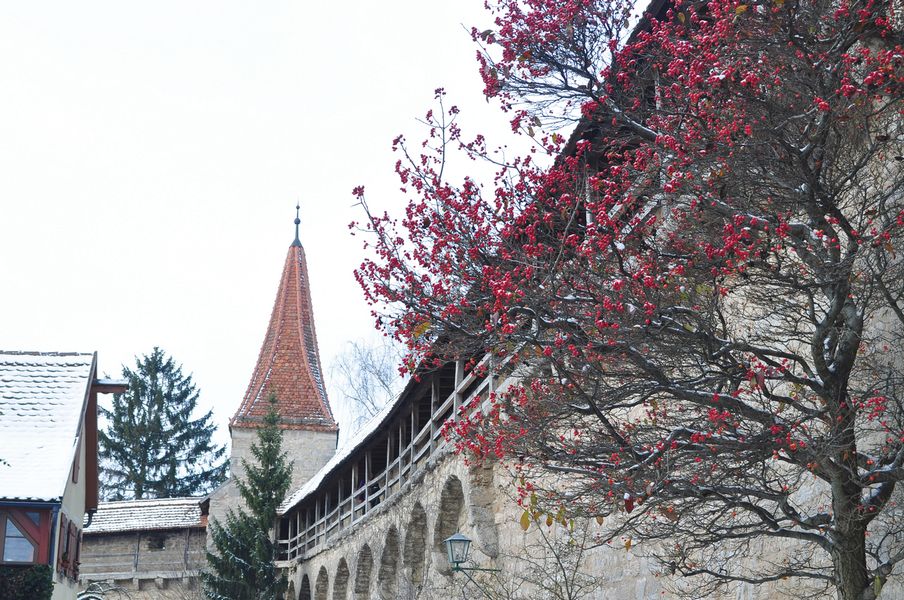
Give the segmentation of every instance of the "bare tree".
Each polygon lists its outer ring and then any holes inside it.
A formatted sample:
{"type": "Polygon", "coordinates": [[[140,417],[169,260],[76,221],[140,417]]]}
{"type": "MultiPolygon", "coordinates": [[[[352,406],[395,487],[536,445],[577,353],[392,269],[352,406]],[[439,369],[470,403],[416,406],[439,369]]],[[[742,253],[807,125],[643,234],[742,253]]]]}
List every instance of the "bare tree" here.
{"type": "Polygon", "coordinates": [[[589,554],[596,545],[596,536],[594,530],[600,528],[590,519],[566,519],[563,512],[561,516],[545,514],[528,510],[532,539],[519,554],[507,557],[513,566],[507,598],[514,600],[525,600],[539,597],[554,600],[578,600],[591,596],[604,585],[606,574],[591,571],[586,563],[589,554]]]}
{"type": "Polygon", "coordinates": [[[117,584],[105,582],[92,582],[85,589],[78,593],[77,600],[128,600],[132,597],[127,589],[117,584]]]}
{"type": "Polygon", "coordinates": [[[404,381],[399,372],[403,354],[392,340],[384,337],[374,341],[357,340],[348,342],[342,352],[335,359],[330,370],[336,385],[342,394],[343,403],[352,420],[351,425],[352,433],[377,414],[388,403],[394,400],[401,391],[404,381]]]}
{"type": "MultiPolygon", "coordinates": [[[[593,519],[567,519],[563,513],[552,515],[529,509],[522,515],[521,526],[525,532],[524,543],[518,545],[519,552],[500,555],[495,562],[506,567],[495,572],[477,570],[454,575],[448,584],[454,589],[460,589],[463,597],[487,597],[493,600],[527,600],[537,598],[552,600],[579,600],[593,596],[603,587],[608,574],[592,571],[588,562],[589,554],[598,543],[600,527],[593,519]]],[[[448,598],[448,589],[432,591],[428,598],[448,598]]]]}

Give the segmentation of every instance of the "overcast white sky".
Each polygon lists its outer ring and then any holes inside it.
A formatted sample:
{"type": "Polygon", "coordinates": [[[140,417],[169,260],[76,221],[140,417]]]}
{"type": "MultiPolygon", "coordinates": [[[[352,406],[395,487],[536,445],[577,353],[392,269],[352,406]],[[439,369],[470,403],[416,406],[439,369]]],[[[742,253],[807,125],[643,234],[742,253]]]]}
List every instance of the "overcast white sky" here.
{"type": "Polygon", "coordinates": [[[152,2],[46,1],[0,3],[0,349],[98,352],[101,371],[115,377],[133,356],[160,345],[191,372],[224,432],[227,420],[242,398],[262,341],[293,227],[295,200],[302,204],[302,239],[308,256],[322,360],[326,369],[347,340],[371,336],[371,318],[351,273],[362,257],[360,239],[349,237],[347,223],[358,216],[350,192],[354,185],[365,184],[370,201],[378,207],[400,205],[389,144],[397,133],[420,134],[415,119],[432,106],[433,89],[441,84],[464,110],[464,125],[504,135],[507,125],[481,97],[472,44],[462,26],[483,23],[482,0],[347,0],[341,3],[159,0],[152,2]]]}

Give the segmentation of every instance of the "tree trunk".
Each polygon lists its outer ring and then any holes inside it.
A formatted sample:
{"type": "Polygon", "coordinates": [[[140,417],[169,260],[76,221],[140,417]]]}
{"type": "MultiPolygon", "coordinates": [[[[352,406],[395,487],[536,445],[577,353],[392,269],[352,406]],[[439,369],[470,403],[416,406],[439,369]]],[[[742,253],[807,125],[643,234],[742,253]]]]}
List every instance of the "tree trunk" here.
{"type": "Polygon", "coordinates": [[[848,412],[842,426],[838,432],[839,446],[838,462],[843,465],[847,474],[833,481],[832,486],[833,507],[835,526],[832,557],[838,600],[863,600],[864,591],[868,589],[868,580],[866,564],[866,526],[863,521],[862,490],[858,483],[848,474],[857,472],[856,454],[857,448],[855,441],[852,413],[848,412]]]}
{"type": "Polygon", "coordinates": [[[832,555],[835,572],[837,595],[838,600],[863,600],[864,591],[868,589],[866,566],[865,537],[862,530],[841,532],[837,545],[837,549],[832,555]]]}

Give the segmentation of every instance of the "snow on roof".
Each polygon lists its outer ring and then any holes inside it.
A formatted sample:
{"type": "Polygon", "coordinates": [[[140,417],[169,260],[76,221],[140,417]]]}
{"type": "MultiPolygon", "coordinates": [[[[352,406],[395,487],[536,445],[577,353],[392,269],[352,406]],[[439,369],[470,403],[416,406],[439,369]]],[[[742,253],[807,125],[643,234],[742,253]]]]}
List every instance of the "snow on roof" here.
{"type": "Polygon", "coordinates": [[[325,478],[335,470],[360,447],[375,434],[388,419],[394,409],[401,405],[402,399],[406,397],[411,387],[416,383],[414,379],[410,379],[403,391],[394,401],[388,403],[357,432],[334,455],[315,475],[284,500],[277,510],[278,514],[282,515],[305,498],[316,491],[323,482],[325,478]]]}
{"type": "Polygon", "coordinates": [[[98,534],[136,531],[198,528],[206,526],[206,511],[202,511],[202,503],[207,499],[202,497],[182,497],[178,498],[132,500],[100,503],[89,527],[85,518],[84,534],[98,534]]]}
{"type": "Polygon", "coordinates": [[[94,355],[90,353],[49,353],[0,351],[0,460],[0,499],[43,501],[57,501],[63,496],[77,446],[80,423],[94,372],[94,355]]]}

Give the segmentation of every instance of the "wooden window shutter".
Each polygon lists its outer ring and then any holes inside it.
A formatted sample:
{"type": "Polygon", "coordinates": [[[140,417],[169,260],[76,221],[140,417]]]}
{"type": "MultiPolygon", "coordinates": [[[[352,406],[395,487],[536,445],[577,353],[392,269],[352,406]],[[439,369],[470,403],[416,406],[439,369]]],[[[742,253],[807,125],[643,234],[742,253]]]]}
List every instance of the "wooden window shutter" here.
{"type": "Polygon", "coordinates": [[[75,578],[75,574],[77,569],[77,533],[78,531],[74,522],[69,520],[67,549],[69,554],[69,561],[67,571],[67,575],[71,578],[75,578]]]}
{"type": "Polygon", "coordinates": [[[73,568],[73,575],[74,579],[78,579],[79,575],[80,559],[80,551],[82,543],[82,532],[80,529],[76,528],[75,546],[73,568]]]}
{"type": "Polygon", "coordinates": [[[57,567],[58,571],[64,571],[64,557],[67,553],[66,543],[68,542],[68,520],[63,512],[59,512],[60,517],[59,540],[57,550],[57,567]]]}

